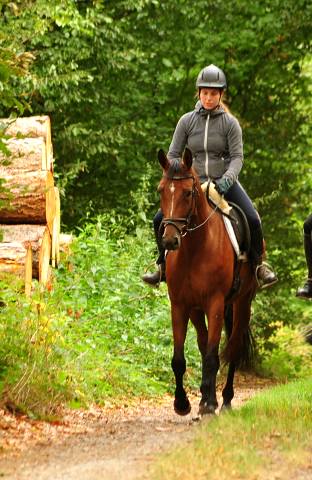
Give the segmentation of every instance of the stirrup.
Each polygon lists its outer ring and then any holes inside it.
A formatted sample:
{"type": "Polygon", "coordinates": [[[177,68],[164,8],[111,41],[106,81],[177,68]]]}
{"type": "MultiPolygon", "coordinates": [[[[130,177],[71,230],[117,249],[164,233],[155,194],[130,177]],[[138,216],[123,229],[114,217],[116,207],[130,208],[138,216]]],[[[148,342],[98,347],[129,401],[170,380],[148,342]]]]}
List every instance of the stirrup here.
{"type": "Polygon", "coordinates": [[[259,289],[261,289],[261,290],[265,288],[273,285],[277,283],[278,281],[278,279],[276,275],[272,266],[268,263],[264,261],[260,264],[256,266],[255,275],[256,280],[258,284],[259,289]],[[258,276],[258,271],[262,266],[267,267],[267,268],[274,276],[274,277],[270,283],[266,283],[260,284],[258,276]]]}
{"type": "Polygon", "coordinates": [[[166,278],[162,268],[162,264],[158,264],[157,262],[153,262],[146,268],[145,273],[142,277],[141,277],[144,282],[150,286],[154,287],[159,288],[160,284],[161,281],[166,282],[166,278]],[[158,267],[158,270],[148,275],[147,273],[150,268],[155,265],[159,266],[158,267]],[[147,280],[149,279],[143,277],[151,277],[156,276],[159,275],[159,279],[154,283],[147,280]]]}

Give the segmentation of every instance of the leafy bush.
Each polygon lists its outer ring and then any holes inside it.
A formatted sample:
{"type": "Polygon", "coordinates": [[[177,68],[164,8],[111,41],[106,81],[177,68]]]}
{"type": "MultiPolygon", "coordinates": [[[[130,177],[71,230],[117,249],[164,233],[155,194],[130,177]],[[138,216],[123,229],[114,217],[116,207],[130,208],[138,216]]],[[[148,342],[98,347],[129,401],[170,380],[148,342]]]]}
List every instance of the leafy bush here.
{"type": "Polygon", "coordinates": [[[272,376],[277,379],[284,380],[288,380],[308,377],[312,375],[312,347],[305,342],[299,326],[292,327],[285,324],[281,321],[275,323],[276,329],[269,339],[272,345],[271,351],[262,349],[262,367],[266,375],[272,376]]]}
{"type": "MultiPolygon", "coordinates": [[[[128,234],[129,221],[117,216],[108,215],[97,218],[86,227],[74,241],[69,258],[63,258],[58,269],[53,270],[52,288],[43,291],[38,282],[34,282],[34,291],[28,300],[20,291],[21,285],[16,285],[15,290],[8,279],[2,285],[2,297],[3,307],[0,311],[1,344],[0,351],[2,403],[15,409],[22,404],[24,409],[49,415],[58,409],[62,401],[68,401],[72,407],[83,405],[90,401],[102,402],[126,395],[156,395],[168,391],[173,391],[174,385],[171,367],[172,345],[171,316],[166,284],[155,290],[143,284],[141,277],[145,267],[155,259],[155,244],[149,225],[140,220],[139,235],[128,234]]],[[[190,388],[199,388],[200,358],[194,330],[191,326],[185,350],[188,362],[187,381],[190,388]]]]}
{"type": "MultiPolygon", "coordinates": [[[[84,367],[88,373],[79,381],[90,392],[90,382],[92,378],[94,396],[98,399],[107,392],[140,394],[144,393],[153,394],[165,391],[172,381],[171,362],[172,354],[170,308],[166,285],[162,285],[158,290],[152,289],[143,284],[141,277],[145,266],[155,259],[156,252],[150,228],[140,226],[140,237],[126,234],[121,219],[105,216],[99,218],[85,229],[74,244],[72,258],[74,265],[72,272],[73,277],[61,267],[56,273],[57,285],[63,285],[68,291],[63,300],[68,312],[76,313],[75,327],[68,334],[75,346],[77,354],[88,346],[91,354],[84,357],[84,367]],[[68,288],[75,282],[74,289],[68,288]]],[[[191,357],[201,360],[194,335],[191,357]]]]}
{"type": "Polygon", "coordinates": [[[65,382],[67,375],[61,374],[68,357],[62,332],[66,328],[69,318],[60,312],[54,311],[54,306],[50,304],[48,296],[37,289],[28,301],[21,292],[22,282],[7,274],[1,280],[1,297],[2,307],[0,313],[0,392],[2,396],[2,402],[10,410],[25,410],[29,408],[48,415],[54,413],[57,407],[68,395],[67,386],[69,382],[65,382]]]}

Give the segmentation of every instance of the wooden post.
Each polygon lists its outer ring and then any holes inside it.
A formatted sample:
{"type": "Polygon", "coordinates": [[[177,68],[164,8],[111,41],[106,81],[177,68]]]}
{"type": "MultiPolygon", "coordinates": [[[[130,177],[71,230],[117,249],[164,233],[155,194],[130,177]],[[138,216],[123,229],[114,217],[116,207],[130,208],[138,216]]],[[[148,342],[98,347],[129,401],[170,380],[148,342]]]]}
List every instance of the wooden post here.
{"type": "Polygon", "coordinates": [[[56,211],[56,202],[55,191],[53,174],[49,171],[47,172],[46,183],[46,219],[49,230],[51,235],[52,235],[53,231],[53,222],[55,217],[56,211]]]}
{"type": "Polygon", "coordinates": [[[39,282],[43,284],[44,285],[46,285],[50,277],[50,265],[51,249],[51,238],[50,233],[48,228],[46,228],[46,229],[43,236],[42,243],[40,251],[39,266],[39,282]]]}
{"type": "Polygon", "coordinates": [[[29,297],[31,293],[32,271],[32,248],[30,244],[27,250],[25,266],[25,291],[26,297],[29,297]]]}
{"type": "Polygon", "coordinates": [[[59,189],[56,187],[54,187],[55,195],[55,209],[56,211],[53,223],[52,242],[52,267],[55,268],[58,264],[60,260],[59,242],[60,228],[60,198],[59,189]]]}

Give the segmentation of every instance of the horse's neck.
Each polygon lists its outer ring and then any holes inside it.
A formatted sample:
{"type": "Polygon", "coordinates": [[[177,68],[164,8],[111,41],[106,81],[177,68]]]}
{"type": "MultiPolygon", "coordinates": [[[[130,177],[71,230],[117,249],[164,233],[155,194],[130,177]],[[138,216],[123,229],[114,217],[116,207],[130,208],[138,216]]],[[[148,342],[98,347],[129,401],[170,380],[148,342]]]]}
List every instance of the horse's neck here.
{"type": "Polygon", "coordinates": [[[205,219],[213,213],[213,209],[209,203],[206,198],[205,193],[200,190],[200,194],[197,198],[196,214],[197,220],[197,224],[207,220],[205,219]]]}
{"type": "Polygon", "coordinates": [[[207,238],[213,229],[216,228],[218,229],[217,225],[221,222],[222,224],[222,218],[218,212],[216,212],[214,207],[208,202],[206,198],[205,193],[200,190],[200,195],[197,197],[196,212],[193,216],[190,224],[190,228],[197,228],[195,232],[196,236],[202,237],[203,236],[207,238]]]}

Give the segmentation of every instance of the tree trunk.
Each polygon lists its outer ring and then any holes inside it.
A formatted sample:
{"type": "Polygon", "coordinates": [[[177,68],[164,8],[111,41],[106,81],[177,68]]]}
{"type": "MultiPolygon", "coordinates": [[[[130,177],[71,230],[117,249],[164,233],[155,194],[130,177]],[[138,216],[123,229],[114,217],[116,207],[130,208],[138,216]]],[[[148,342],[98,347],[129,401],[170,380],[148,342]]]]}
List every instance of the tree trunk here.
{"type": "MultiPolygon", "coordinates": [[[[48,159],[48,163],[51,162],[51,124],[49,116],[35,116],[29,117],[17,118],[9,127],[4,134],[14,137],[19,133],[25,137],[32,138],[43,137],[46,147],[46,159],[48,159]]],[[[0,123],[7,123],[10,121],[7,119],[1,119],[0,123]]]]}
{"type": "Polygon", "coordinates": [[[8,271],[23,274],[25,281],[25,289],[26,295],[30,295],[31,289],[31,279],[36,278],[49,289],[51,270],[50,261],[54,268],[60,261],[59,237],[60,233],[60,199],[59,190],[54,186],[53,169],[53,149],[51,141],[51,125],[49,116],[21,117],[12,122],[8,119],[0,119],[0,129],[4,129],[8,123],[12,123],[5,131],[5,135],[11,138],[4,140],[11,155],[7,157],[0,153],[0,178],[5,179],[0,194],[0,220],[4,225],[0,226],[0,235],[3,234],[3,240],[0,244],[0,270],[8,271]]]}
{"type": "Polygon", "coordinates": [[[22,276],[27,275],[26,268],[29,272],[29,265],[27,268],[27,252],[31,246],[32,277],[38,279],[39,279],[39,257],[44,233],[46,229],[46,225],[0,225],[0,232],[3,236],[2,242],[0,244],[0,271],[4,271],[10,273],[14,273],[22,276]]]}
{"type": "MultiPolygon", "coordinates": [[[[5,185],[14,197],[8,201],[11,209],[4,207],[0,210],[0,222],[8,224],[23,224],[27,223],[36,224],[42,224],[47,223],[51,231],[55,214],[55,203],[54,180],[51,171],[41,171],[39,172],[29,172],[12,176],[7,176],[5,185]]],[[[0,200],[6,200],[4,193],[0,193],[0,200]]]]}
{"type": "Polygon", "coordinates": [[[0,156],[1,163],[0,168],[0,178],[5,178],[8,176],[34,171],[47,170],[47,164],[46,145],[42,136],[38,138],[17,139],[13,138],[6,142],[6,146],[13,155],[9,157],[0,156]]]}

